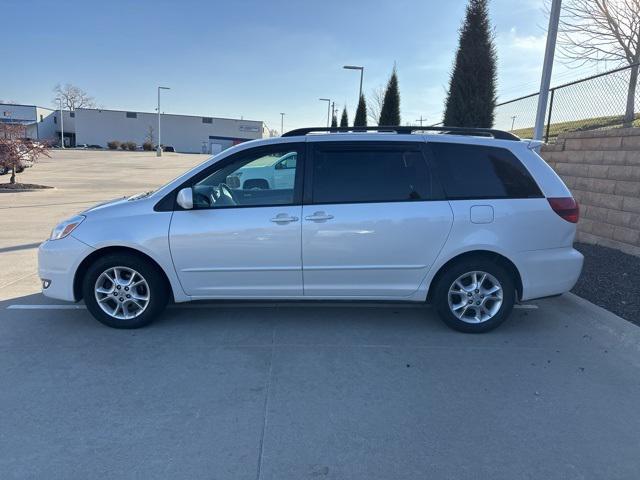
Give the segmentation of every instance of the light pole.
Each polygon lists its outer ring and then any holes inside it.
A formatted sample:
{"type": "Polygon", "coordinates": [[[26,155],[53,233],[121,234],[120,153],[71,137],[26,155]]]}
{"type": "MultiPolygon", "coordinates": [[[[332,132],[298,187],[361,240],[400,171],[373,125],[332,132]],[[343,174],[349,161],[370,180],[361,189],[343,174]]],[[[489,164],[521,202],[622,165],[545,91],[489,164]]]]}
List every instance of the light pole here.
{"type": "Polygon", "coordinates": [[[360,70],[360,84],[358,102],[362,94],[363,74],[364,68],[365,67],[361,66],[346,65],[342,67],[345,69],[352,70],[360,70]]]}
{"type": "Polygon", "coordinates": [[[61,148],[63,149],[65,148],[64,143],[64,122],[63,117],[62,100],[63,99],[59,98],[60,119],[61,137],[61,148]]]}
{"type": "Polygon", "coordinates": [[[284,129],[283,127],[284,123],[284,119],[285,113],[280,112],[281,118],[281,137],[284,133],[284,129]]]}
{"type": "Polygon", "coordinates": [[[157,104],[158,126],[158,136],[157,155],[158,157],[162,156],[161,139],[161,121],[160,98],[160,90],[169,90],[169,87],[157,86],[157,104]]]}
{"type": "Polygon", "coordinates": [[[330,125],[330,118],[331,104],[331,100],[327,98],[321,98],[318,100],[322,101],[326,101],[328,102],[327,109],[327,127],[331,126],[330,125]]]}
{"type": "Polygon", "coordinates": [[[517,115],[513,115],[512,117],[511,115],[512,122],[511,126],[511,130],[509,131],[513,131],[515,122],[515,120],[517,117],[517,115]]]}
{"type": "Polygon", "coordinates": [[[543,130],[552,70],[561,8],[561,0],[552,0],[547,37],[541,82],[536,117],[533,140],[541,140],[543,130]]]}

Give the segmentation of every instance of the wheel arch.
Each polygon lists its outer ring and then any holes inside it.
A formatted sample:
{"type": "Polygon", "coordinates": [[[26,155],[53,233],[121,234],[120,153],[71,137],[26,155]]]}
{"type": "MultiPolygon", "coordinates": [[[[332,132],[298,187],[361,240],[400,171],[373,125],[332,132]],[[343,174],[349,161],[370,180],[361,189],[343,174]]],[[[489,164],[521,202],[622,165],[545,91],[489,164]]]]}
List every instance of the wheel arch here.
{"type": "Polygon", "coordinates": [[[150,256],[141,251],[134,248],[123,246],[106,246],[98,249],[92,252],[86,257],[82,261],[79,265],[74,275],[73,286],[74,299],[78,301],[83,298],[82,287],[82,282],[90,265],[97,259],[105,255],[116,253],[124,253],[133,254],[145,259],[154,265],[161,274],[171,294],[171,302],[175,301],[173,286],[166,272],[157,261],[150,256]]]}
{"type": "Polygon", "coordinates": [[[515,264],[510,259],[503,255],[494,251],[486,250],[473,250],[461,253],[453,257],[441,266],[431,280],[426,298],[428,302],[431,302],[434,289],[439,279],[450,266],[462,260],[467,260],[473,258],[480,258],[487,259],[498,264],[510,273],[514,281],[516,289],[517,299],[522,299],[523,287],[521,274],[515,264]]]}

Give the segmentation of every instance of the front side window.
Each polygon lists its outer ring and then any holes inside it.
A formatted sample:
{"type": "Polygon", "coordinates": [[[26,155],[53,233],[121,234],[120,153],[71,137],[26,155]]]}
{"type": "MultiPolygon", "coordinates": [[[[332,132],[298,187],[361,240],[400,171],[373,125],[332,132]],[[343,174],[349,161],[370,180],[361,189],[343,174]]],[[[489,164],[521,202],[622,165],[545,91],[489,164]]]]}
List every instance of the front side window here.
{"type": "Polygon", "coordinates": [[[284,148],[276,152],[248,154],[220,168],[193,186],[195,208],[224,208],[233,207],[289,205],[294,203],[298,151],[284,148]]]}
{"type": "Polygon", "coordinates": [[[431,194],[431,181],[426,162],[421,152],[399,148],[383,149],[373,147],[337,150],[318,150],[314,156],[313,169],[313,203],[348,203],[410,201],[430,200],[431,194]]]}
{"type": "Polygon", "coordinates": [[[514,154],[503,148],[449,143],[431,142],[429,145],[433,153],[440,180],[447,196],[450,200],[461,199],[537,198],[542,195],[540,189],[526,169],[514,154]]]}

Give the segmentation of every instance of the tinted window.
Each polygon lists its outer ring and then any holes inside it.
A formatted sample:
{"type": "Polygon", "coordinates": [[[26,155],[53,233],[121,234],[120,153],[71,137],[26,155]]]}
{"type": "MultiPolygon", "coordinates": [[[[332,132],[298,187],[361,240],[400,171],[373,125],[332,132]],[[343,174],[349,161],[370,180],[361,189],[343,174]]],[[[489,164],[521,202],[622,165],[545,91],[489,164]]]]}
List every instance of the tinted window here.
{"type": "Polygon", "coordinates": [[[502,148],[434,142],[429,144],[435,158],[440,180],[449,199],[528,198],[543,196],[538,187],[528,172],[518,159],[509,151],[502,148]]]}
{"type": "Polygon", "coordinates": [[[398,149],[372,149],[319,150],[314,157],[313,178],[313,203],[342,203],[428,200],[430,196],[430,178],[425,160],[421,152],[398,149]]]}

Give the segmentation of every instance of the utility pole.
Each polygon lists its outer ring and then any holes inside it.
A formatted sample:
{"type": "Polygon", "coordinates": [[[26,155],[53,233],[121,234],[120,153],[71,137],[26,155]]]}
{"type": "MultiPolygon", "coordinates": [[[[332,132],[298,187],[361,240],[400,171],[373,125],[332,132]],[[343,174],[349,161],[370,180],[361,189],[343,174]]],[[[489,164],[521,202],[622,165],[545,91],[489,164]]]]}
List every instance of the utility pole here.
{"type": "Polygon", "coordinates": [[[547,37],[543,68],[539,95],[533,139],[536,140],[541,140],[543,131],[552,70],[561,8],[561,0],[552,0],[547,37]]]}
{"type": "Polygon", "coordinates": [[[280,114],[281,116],[281,137],[284,133],[284,129],[283,124],[284,126],[284,119],[285,113],[281,112],[280,114]]]}
{"type": "Polygon", "coordinates": [[[158,124],[158,137],[157,154],[156,152],[157,157],[162,156],[161,139],[161,115],[160,104],[161,106],[160,99],[160,90],[168,90],[171,88],[167,87],[157,86],[157,110],[158,118],[157,116],[158,124]]]}
{"type": "Polygon", "coordinates": [[[419,119],[415,120],[418,122],[419,122],[421,128],[423,126],[423,122],[426,121],[426,118],[423,118],[422,114],[419,119]]]}
{"type": "Polygon", "coordinates": [[[327,127],[331,126],[330,125],[330,118],[331,104],[331,100],[327,98],[321,98],[318,100],[323,101],[327,101],[327,127]]]}
{"type": "Polygon", "coordinates": [[[514,126],[515,120],[517,117],[517,115],[513,115],[512,117],[511,115],[512,122],[511,126],[511,130],[509,131],[513,131],[514,130],[514,126]]]}

